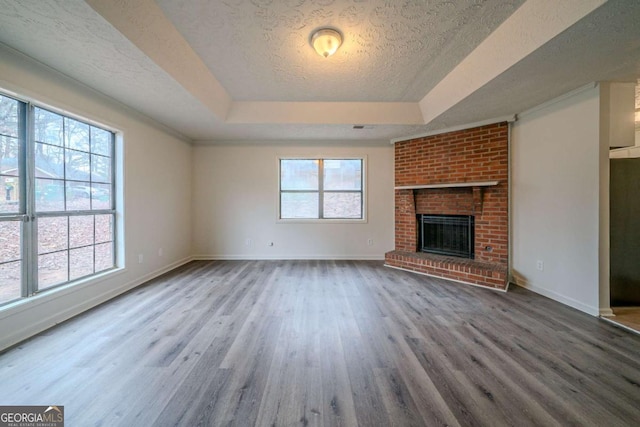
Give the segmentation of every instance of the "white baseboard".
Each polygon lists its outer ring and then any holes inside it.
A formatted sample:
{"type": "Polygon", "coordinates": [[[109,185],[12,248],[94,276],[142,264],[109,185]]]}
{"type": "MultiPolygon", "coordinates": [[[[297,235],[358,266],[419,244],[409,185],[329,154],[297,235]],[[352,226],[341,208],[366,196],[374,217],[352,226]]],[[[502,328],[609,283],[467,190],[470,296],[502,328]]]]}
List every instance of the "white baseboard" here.
{"type": "Polygon", "coordinates": [[[515,280],[513,283],[521,287],[549,298],[593,316],[599,316],[600,314],[599,308],[588,305],[574,299],[545,288],[530,283],[522,280],[515,280]]]}
{"type": "Polygon", "coordinates": [[[212,254],[202,254],[191,257],[195,260],[379,260],[381,261],[385,259],[384,255],[300,255],[275,255],[271,256],[263,255],[246,255],[212,254]]]}
{"type": "MultiPolygon", "coordinates": [[[[192,261],[192,257],[186,257],[131,281],[71,305],[64,309],[42,318],[35,315],[30,317],[38,320],[34,322],[29,322],[26,326],[9,332],[5,331],[0,337],[0,351],[15,345],[20,342],[84,312],[163,274],[192,261]]],[[[41,295],[21,300],[1,312],[0,321],[5,322],[10,321],[11,317],[20,315],[25,312],[38,310],[38,307],[44,304],[51,303],[60,298],[69,298],[88,287],[123,274],[124,270],[117,270],[95,279],[89,279],[85,283],[66,286],[41,295]]]]}

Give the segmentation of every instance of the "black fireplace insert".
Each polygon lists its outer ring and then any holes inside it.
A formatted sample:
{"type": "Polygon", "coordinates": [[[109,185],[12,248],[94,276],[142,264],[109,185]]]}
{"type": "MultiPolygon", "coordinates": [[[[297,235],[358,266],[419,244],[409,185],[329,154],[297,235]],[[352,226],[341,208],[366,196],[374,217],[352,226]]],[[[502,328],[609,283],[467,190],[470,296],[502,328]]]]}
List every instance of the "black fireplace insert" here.
{"type": "Polygon", "coordinates": [[[470,215],[443,215],[417,214],[418,226],[418,251],[437,254],[454,256],[472,259],[474,258],[474,216],[470,215]]]}

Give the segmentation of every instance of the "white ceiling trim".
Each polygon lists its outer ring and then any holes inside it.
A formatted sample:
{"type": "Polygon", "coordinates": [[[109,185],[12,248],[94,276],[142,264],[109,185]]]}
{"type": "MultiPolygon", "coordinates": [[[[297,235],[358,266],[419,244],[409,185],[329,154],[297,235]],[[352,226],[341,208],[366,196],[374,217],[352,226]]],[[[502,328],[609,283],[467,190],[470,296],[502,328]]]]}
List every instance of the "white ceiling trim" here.
{"type": "MultiPolygon", "coordinates": [[[[243,140],[235,139],[231,140],[194,141],[191,145],[201,147],[228,146],[257,146],[300,147],[302,146],[307,147],[345,147],[345,141],[333,139],[303,139],[271,140],[253,139],[243,140]]],[[[389,140],[380,140],[372,139],[370,140],[349,140],[348,147],[388,147],[389,140]]],[[[317,157],[323,157],[321,154],[317,157]]]]}
{"type": "Polygon", "coordinates": [[[514,122],[518,119],[516,115],[508,115],[506,116],[498,117],[481,121],[435,130],[423,133],[400,137],[391,139],[389,143],[394,144],[398,142],[427,137],[462,130],[474,128],[502,122],[514,122]]]}
{"type": "Polygon", "coordinates": [[[564,0],[559,2],[552,0],[528,0],[505,21],[429,92],[419,103],[425,123],[429,123],[511,67],[606,2],[606,0],[564,0]]]}
{"type": "Polygon", "coordinates": [[[538,105],[532,108],[517,114],[517,119],[519,119],[530,115],[536,112],[547,108],[552,105],[560,102],[570,98],[576,95],[585,91],[590,90],[598,86],[599,82],[591,82],[589,83],[569,92],[538,105]]]}

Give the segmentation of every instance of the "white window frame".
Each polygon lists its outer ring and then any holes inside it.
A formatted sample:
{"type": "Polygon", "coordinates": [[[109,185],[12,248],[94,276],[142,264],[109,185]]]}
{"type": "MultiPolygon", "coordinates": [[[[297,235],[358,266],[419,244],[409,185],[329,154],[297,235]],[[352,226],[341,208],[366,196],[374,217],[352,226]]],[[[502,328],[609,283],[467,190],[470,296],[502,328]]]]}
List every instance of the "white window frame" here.
{"type": "MultiPolygon", "coordinates": [[[[304,155],[298,156],[277,156],[277,175],[276,223],[280,223],[344,223],[367,223],[367,155],[351,156],[337,156],[315,155],[312,156],[304,155]],[[281,218],[281,160],[359,160],[362,162],[361,181],[361,194],[362,218],[281,218]]],[[[319,177],[319,190],[320,198],[319,203],[322,203],[322,195],[323,191],[322,186],[322,170],[320,170],[319,177]]]]}

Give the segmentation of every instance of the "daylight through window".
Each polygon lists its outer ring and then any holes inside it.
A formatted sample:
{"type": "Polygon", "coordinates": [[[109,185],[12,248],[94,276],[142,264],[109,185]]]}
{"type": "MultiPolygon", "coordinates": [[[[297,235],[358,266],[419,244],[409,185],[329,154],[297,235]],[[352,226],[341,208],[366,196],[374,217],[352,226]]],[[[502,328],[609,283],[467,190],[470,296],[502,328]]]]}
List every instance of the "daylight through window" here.
{"type": "Polygon", "coordinates": [[[0,198],[0,304],[113,268],[115,264],[114,133],[101,128],[0,94],[0,187],[3,191],[0,198]]]}
{"type": "Polygon", "coordinates": [[[322,159],[280,159],[280,219],[364,219],[364,209],[363,176],[364,162],[363,158],[347,158],[337,159],[326,158],[322,159]]]}

